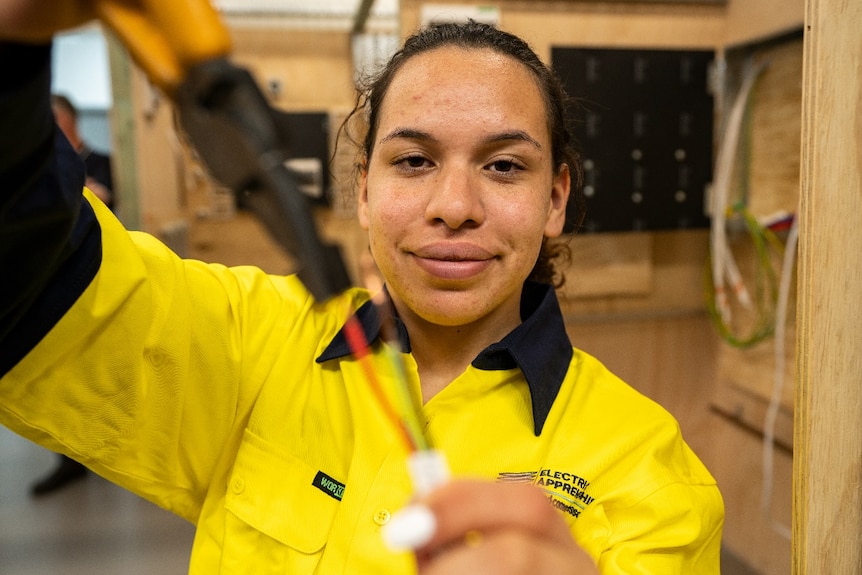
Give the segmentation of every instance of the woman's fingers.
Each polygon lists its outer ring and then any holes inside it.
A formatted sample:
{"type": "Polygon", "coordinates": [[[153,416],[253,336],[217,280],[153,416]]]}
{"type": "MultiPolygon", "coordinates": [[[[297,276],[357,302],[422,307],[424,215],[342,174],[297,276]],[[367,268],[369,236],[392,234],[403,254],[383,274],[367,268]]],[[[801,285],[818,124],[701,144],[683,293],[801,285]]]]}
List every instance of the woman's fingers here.
{"type": "Polygon", "coordinates": [[[598,573],[592,561],[573,539],[566,523],[540,490],[531,485],[509,484],[475,481],[455,481],[442,486],[421,501],[405,509],[387,525],[387,541],[415,550],[422,575],[469,573],[529,573],[533,575],[544,573],[598,573]]]}
{"type": "Polygon", "coordinates": [[[54,33],[81,25],[95,17],[94,2],[86,0],[57,0],[53,2],[34,2],[30,0],[8,0],[0,3],[0,38],[7,40],[38,42],[42,42],[50,40],[54,33]]]}
{"type": "Polygon", "coordinates": [[[542,540],[525,533],[511,530],[501,530],[491,533],[484,533],[474,537],[468,536],[458,543],[452,543],[434,552],[420,552],[417,556],[420,575],[452,575],[459,574],[482,575],[493,575],[590,574],[597,573],[591,561],[580,548],[565,545],[561,546],[555,541],[542,540]]]}

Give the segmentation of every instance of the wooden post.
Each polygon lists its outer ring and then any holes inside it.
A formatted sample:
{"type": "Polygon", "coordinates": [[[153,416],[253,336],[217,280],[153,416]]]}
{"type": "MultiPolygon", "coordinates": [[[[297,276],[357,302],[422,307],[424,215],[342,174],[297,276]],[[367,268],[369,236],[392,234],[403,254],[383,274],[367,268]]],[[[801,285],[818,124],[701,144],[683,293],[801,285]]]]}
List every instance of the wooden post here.
{"type": "Polygon", "coordinates": [[[112,122],[114,182],[117,195],[117,209],[119,217],[128,229],[141,229],[141,216],[135,140],[135,117],[132,100],[132,63],[126,50],[113,34],[106,33],[108,48],[113,100],[113,104],[110,116],[112,122]]]}
{"type": "Polygon", "coordinates": [[[846,575],[862,573],[862,304],[862,156],[862,3],[857,0],[806,0],[803,90],[797,345],[798,382],[795,401],[793,531],[793,573],[808,575],[846,575]]]}

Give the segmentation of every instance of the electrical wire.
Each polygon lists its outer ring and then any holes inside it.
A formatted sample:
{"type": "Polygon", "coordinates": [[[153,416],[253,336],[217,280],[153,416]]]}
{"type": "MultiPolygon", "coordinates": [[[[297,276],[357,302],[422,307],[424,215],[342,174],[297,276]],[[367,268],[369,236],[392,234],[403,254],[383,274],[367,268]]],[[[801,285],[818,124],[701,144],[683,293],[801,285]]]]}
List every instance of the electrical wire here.
{"type": "MultiPolygon", "coordinates": [[[[705,296],[709,315],[721,337],[734,347],[749,348],[774,334],[774,303],[777,296],[776,277],[769,246],[773,247],[778,255],[782,253],[781,243],[768,228],[762,226],[746,208],[744,199],[736,201],[731,205],[731,182],[747,109],[756,80],[766,67],[766,62],[749,62],[744,72],[742,84],[732,106],[717,157],[711,205],[710,250],[706,265],[705,296]],[[729,219],[734,217],[741,219],[754,247],[756,255],[755,292],[753,297],[743,278],[728,240],[727,228],[729,219]],[[748,334],[734,333],[732,311],[734,301],[744,310],[754,313],[754,322],[748,334]]],[[[742,167],[743,189],[747,180],[747,166],[742,167]]]]}
{"type": "Polygon", "coordinates": [[[361,364],[374,396],[387,418],[398,429],[408,453],[432,450],[431,442],[425,434],[421,422],[421,400],[412,390],[404,363],[402,350],[398,336],[391,302],[379,276],[372,258],[367,254],[359,261],[365,286],[369,293],[380,322],[380,334],[383,353],[392,369],[395,396],[397,400],[397,405],[393,404],[371,362],[369,344],[357,317],[351,312],[344,328],[345,336],[352,353],[361,364]]]}
{"type": "Polygon", "coordinates": [[[789,230],[784,253],[775,322],[775,371],[772,392],[764,423],[763,462],[763,485],[761,501],[761,509],[775,530],[788,539],[791,539],[791,528],[770,519],[773,482],[775,427],[783,393],[785,374],[785,329],[787,324],[790,290],[792,284],[798,238],[798,219],[794,217],[789,230]]]}
{"type": "Polygon", "coordinates": [[[400,405],[400,411],[392,404],[371,362],[369,342],[355,313],[350,313],[343,329],[352,353],[361,364],[374,396],[386,416],[398,431],[407,452],[407,470],[417,496],[423,496],[449,479],[449,468],[444,454],[433,447],[421,424],[421,399],[412,393],[395,324],[392,304],[371,260],[369,256],[361,261],[365,283],[380,321],[380,333],[382,349],[393,370],[395,388],[400,405]]]}
{"type": "MultiPolygon", "coordinates": [[[[732,212],[743,220],[755,251],[756,270],[754,276],[754,297],[749,308],[754,310],[753,323],[748,333],[743,334],[735,332],[729,319],[729,313],[725,314],[719,308],[720,302],[715,291],[716,282],[711,274],[715,269],[712,252],[707,257],[707,264],[705,268],[705,298],[708,313],[720,336],[730,345],[740,348],[749,348],[773,335],[775,323],[775,302],[778,294],[777,275],[772,262],[773,252],[780,255],[784,250],[781,243],[772,231],[760,225],[756,218],[740,203],[732,207],[732,212]]],[[[729,311],[731,302],[725,302],[729,311]]]]}
{"type": "Polygon", "coordinates": [[[403,351],[395,331],[390,305],[385,291],[381,289],[372,299],[381,319],[383,337],[386,344],[384,350],[394,371],[396,394],[400,403],[403,424],[411,435],[415,449],[420,450],[427,450],[431,448],[430,442],[423,431],[418,414],[421,410],[421,401],[411,391],[402,356],[403,351]]]}
{"type": "Polygon", "coordinates": [[[386,416],[398,431],[408,452],[414,452],[417,448],[417,443],[404,420],[389,400],[372,364],[369,353],[370,347],[361,325],[356,315],[351,313],[344,326],[344,333],[352,354],[360,364],[375,398],[386,416]]]}
{"type": "Polygon", "coordinates": [[[712,191],[711,214],[712,218],[710,232],[711,258],[710,263],[712,288],[709,293],[712,301],[711,307],[715,309],[722,324],[727,325],[731,320],[731,306],[725,286],[729,285],[739,301],[745,306],[750,305],[750,298],[734,258],[727,241],[727,207],[730,202],[730,183],[746,108],[756,80],[767,64],[762,63],[756,64],[749,64],[744,74],[742,85],[732,107],[716,160],[715,178],[712,191]]]}

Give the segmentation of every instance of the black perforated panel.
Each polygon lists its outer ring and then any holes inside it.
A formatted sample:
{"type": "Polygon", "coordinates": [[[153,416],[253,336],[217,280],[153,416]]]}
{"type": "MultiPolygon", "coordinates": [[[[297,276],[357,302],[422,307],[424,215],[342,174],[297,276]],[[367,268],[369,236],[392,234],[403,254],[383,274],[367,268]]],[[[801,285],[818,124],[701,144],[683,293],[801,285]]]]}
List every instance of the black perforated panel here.
{"type": "Polygon", "coordinates": [[[583,155],[587,212],[582,232],[593,232],[701,228],[709,225],[704,206],[706,188],[711,179],[713,146],[713,99],[708,87],[709,67],[715,56],[712,51],[686,51],[560,48],[552,48],[552,63],[568,92],[581,103],[570,120],[583,155]]]}

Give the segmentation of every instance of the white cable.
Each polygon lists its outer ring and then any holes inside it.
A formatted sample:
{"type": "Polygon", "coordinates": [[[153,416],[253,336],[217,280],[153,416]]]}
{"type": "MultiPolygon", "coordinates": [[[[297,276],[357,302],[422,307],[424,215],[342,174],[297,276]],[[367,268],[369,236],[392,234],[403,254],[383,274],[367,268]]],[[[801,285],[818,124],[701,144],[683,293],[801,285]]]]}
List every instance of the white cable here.
{"type": "Polygon", "coordinates": [[[788,539],[792,536],[790,528],[777,521],[772,520],[770,516],[773,481],[773,464],[775,427],[783,393],[785,369],[785,331],[790,291],[792,283],[798,237],[798,218],[794,218],[788,233],[783,259],[776,313],[775,334],[775,370],[772,394],[766,414],[764,425],[763,460],[763,485],[761,501],[762,511],[774,529],[788,539]]]}
{"type": "Polygon", "coordinates": [[[726,284],[731,285],[743,304],[751,301],[727,241],[726,232],[726,210],[730,193],[730,180],[733,172],[735,159],[745,108],[755,81],[765,67],[765,63],[748,66],[743,77],[743,82],[730,113],[723,139],[716,158],[715,180],[713,186],[711,232],[713,285],[717,308],[724,322],[728,323],[731,315],[729,303],[725,289],[726,284]]]}

